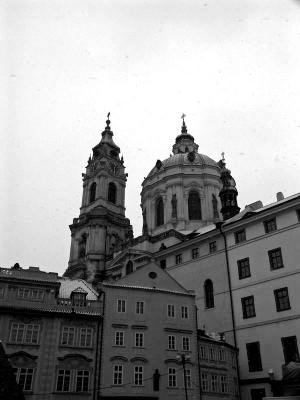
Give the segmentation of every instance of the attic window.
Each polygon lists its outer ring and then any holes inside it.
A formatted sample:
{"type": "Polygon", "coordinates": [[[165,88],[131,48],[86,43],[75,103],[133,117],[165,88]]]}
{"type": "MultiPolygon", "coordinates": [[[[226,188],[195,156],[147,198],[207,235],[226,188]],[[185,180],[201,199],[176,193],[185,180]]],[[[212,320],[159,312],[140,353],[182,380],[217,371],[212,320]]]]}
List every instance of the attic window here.
{"type": "Polygon", "coordinates": [[[79,292],[73,291],[71,294],[72,305],[75,306],[79,307],[83,307],[86,306],[86,297],[87,293],[83,292],[79,292]]]}
{"type": "Polygon", "coordinates": [[[151,279],[155,279],[157,276],[156,272],[152,271],[151,272],[150,271],[148,275],[151,279]]]}

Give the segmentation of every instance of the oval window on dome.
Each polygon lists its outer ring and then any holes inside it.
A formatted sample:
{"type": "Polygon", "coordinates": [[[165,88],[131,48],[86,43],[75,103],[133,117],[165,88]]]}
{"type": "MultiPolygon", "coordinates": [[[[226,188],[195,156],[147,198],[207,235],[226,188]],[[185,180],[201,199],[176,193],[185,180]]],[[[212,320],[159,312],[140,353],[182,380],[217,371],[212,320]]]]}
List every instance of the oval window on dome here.
{"type": "Polygon", "coordinates": [[[188,202],[188,207],[189,219],[192,220],[201,220],[201,203],[199,193],[196,191],[192,191],[189,193],[188,202]]]}

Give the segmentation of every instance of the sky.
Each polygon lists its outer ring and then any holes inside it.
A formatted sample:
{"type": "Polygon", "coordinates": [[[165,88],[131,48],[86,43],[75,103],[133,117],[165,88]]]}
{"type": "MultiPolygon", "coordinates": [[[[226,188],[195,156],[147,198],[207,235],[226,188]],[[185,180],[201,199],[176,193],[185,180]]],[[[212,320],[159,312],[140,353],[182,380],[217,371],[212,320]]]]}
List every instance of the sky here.
{"type": "Polygon", "coordinates": [[[74,217],[78,217],[82,193],[82,177],[91,149],[100,141],[107,113],[111,111],[111,126],[116,144],[121,148],[128,176],[126,195],[126,216],[130,218],[136,236],[141,233],[142,219],[140,204],[141,182],[158,160],[169,156],[181,126],[181,114],[185,112],[188,131],[199,145],[199,152],[219,161],[224,150],[227,165],[236,181],[239,194],[238,200],[241,208],[257,200],[267,204],[275,201],[277,192],[282,191],[287,196],[300,192],[300,112],[300,1],[292,0],[80,0],[0,0],[0,182],[2,190],[0,205],[0,267],[9,267],[18,261],[22,267],[37,266],[44,270],[63,273],[68,263],[70,243],[69,225],[74,217]]]}

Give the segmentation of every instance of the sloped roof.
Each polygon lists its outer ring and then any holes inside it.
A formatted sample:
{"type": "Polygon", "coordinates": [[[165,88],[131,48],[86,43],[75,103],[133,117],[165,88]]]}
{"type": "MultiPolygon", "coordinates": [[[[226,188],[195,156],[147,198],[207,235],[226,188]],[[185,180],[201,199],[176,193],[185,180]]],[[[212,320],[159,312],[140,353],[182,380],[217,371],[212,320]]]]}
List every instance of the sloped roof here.
{"type": "Polygon", "coordinates": [[[104,282],[104,286],[107,286],[119,288],[127,288],[145,290],[151,290],[160,291],[185,295],[193,296],[195,295],[186,289],[181,285],[170,275],[165,271],[158,267],[156,263],[150,261],[150,263],[140,268],[115,282],[104,282]]]}
{"type": "Polygon", "coordinates": [[[61,278],[58,280],[61,284],[59,292],[59,297],[62,298],[70,298],[72,292],[76,291],[77,293],[80,289],[80,292],[84,292],[87,293],[86,299],[89,300],[97,300],[98,298],[98,294],[88,283],[81,279],[74,279],[74,280],[67,278],[61,278]]]}

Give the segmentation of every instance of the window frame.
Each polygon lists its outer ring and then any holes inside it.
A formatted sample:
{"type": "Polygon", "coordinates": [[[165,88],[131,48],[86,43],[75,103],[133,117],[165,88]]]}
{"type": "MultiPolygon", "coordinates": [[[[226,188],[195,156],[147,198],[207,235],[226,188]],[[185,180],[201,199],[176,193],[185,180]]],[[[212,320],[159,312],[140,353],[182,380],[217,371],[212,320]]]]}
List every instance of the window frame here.
{"type": "Polygon", "coordinates": [[[168,350],[176,350],[176,336],[174,335],[168,335],[168,350]]]}
{"type": "Polygon", "coordinates": [[[173,304],[167,304],[167,314],[168,318],[175,318],[175,305],[173,304]]]}
{"type": "Polygon", "coordinates": [[[284,356],[285,362],[285,364],[287,364],[292,361],[300,362],[299,350],[297,340],[297,336],[295,335],[291,335],[293,336],[281,337],[282,348],[284,356]],[[287,348],[288,344],[288,341],[293,341],[293,344],[295,348],[295,357],[291,358],[288,357],[288,352],[287,348]]]}
{"type": "Polygon", "coordinates": [[[189,307],[185,305],[182,305],[181,308],[181,318],[184,319],[189,319],[189,307]]]}
{"type": "Polygon", "coordinates": [[[250,265],[250,261],[249,257],[248,257],[241,259],[237,260],[238,271],[239,279],[245,279],[249,277],[251,277],[250,265]]]}
{"type": "Polygon", "coordinates": [[[284,267],[283,258],[282,254],[281,247],[277,247],[277,248],[269,250],[268,253],[270,266],[270,270],[275,270],[280,269],[284,267]],[[277,252],[278,252],[278,254],[274,254],[277,252]]]}
{"type": "Polygon", "coordinates": [[[240,229],[242,230],[239,230],[234,233],[235,239],[235,244],[237,244],[242,243],[246,241],[246,230],[244,229],[240,229]]]}
{"type": "Polygon", "coordinates": [[[199,247],[194,247],[196,248],[192,248],[192,259],[194,260],[199,258],[199,247]]]}
{"type": "Polygon", "coordinates": [[[260,348],[260,343],[258,341],[254,342],[246,343],[246,350],[248,362],[248,366],[249,372],[254,372],[261,371],[263,370],[262,365],[261,355],[260,348]],[[256,350],[256,360],[254,360],[253,355],[255,353],[253,349],[254,345],[256,347],[255,352],[256,350]]]}
{"type": "Polygon", "coordinates": [[[33,345],[37,345],[39,344],[40,336],[41,325],[32,323],[28,324],[23,323],[19,322],[12,322],[11,324],[9,338],[9,342],[12,343],[20,344],[33,345]],[[29,331],[31,333],[30,340],[27,340],[29,331]],[[16,331],[16,333],[13,332],[16,331]],[[32,339],[35,338],[35,340],[32,339]]]}
{"type": "Polygon", "coordinates": [[[91,348],[93,345],[93,328],[87,327],[80,327],[79,332],[79,339],[78,346],[84,348],[91,348]],[[84,345],[82,342],[82,338],[84,335],[84,345]],[[85,332],[84,334],[82,333],[85,332]]]}
{"type": "Polygon", "coordinates": [[[33,390],[34,377],[35,373],[35,368],[19,367],[13,367],[13,370],[15,375],[16,383],[21,387],[22,391],[27,392],[29,392],[33,390]],[[20,382],[21,375],[23,377],[24,375],[24,382],[20,382]],[[29,384],[29,388],[28,389],[27,384],[29,384]]]}
{"type": "Polygon", "coordinates": [[[117,313],[126,313],[126,300],[124,299],[117,299],[117,313]]]}
{"type": "Polygon", "coordinates": [[[178,253],[180,254],[176,254],[175,257],[175,263],[176,265],[180,265],[182,262],[182,253],[178,253]]]}
{"type": "Polygon", "coordinates": [[[182,350],[185,351],[191,351],[190,341],[190,337],[186,336],[183,336],[182,339],[182,350]]]}
{"type": "Polygon", "coordinates": [[[136,301],[135,314],[140,315],[144,315],[145,307],[145,302],[143,301],[136,301]]]}
{"type": "Polygon", "coordinates": [[[135,332],[134,335],[134,347],[137,348],[144,348],[145,346],[145,337],[144,332],[135,332]]]}
{"type": "Polygon", "coordinates": [[[277,230],[277,226],[276,217],[274,217],[264,221],[263,223],[264,225],[264,229],[266,234],[273,232],[277,230]]]}
{"type": "Polygon", "coordinates": [[[66,369],[60,368],[57,370],[56,385],[56,392],[62,393],[66,393],[71,391],[71,369],[66,369]],[[62,376],[61,390],[59,387],[59,379],[62,376]],[[64,389],[66,389],[65,380],[66,376],[68,378],[67,381],[68,387],[67,385],[67,390],[64,389]],[[64,373],[60,373],[60,371],[64,371],[64,373]],[[68,374],[65,373],[68,372],[68,374]]]}
{"type": "Polygon", "coordinates": [[[123,375],[124,371],[123,364],[113,364],[113,386],[119,386],[123,385],[123,375]]]}
{"type": "Polygon", "coordinates": [[[90,371],[88,370],[76,370],[75,383],[75,392],[78,393],[85,393],[89,391],[90,383],[90,371]],[[79,383],[80,381],[81,390],[78,390],[79,383]],[[85,391],[84,388],[87,384],[87,388],[85,391]]]}
{"type": "Polygon", "coordinates": [[[134,386],[143,386],[144,380],[144,367],[141,365],[135,365],[134,368],[134,380],[133,382],[134,386]]]}
{"type": "Polygon", "coordinates": [[[176,388],[177,386],[177,372],[175,368],[171,367],[169,367],[168,370],[168,388],[176,388]]]}
{"type": "Polygon", "coordinates": [[[243,315],[243,319],[247,319],[256,317],[256,312],[255,307],[254,296],[252,295],[250,296],[248,296],[241,298],[242,308],[243,315]],[[248,303],[250,300],[252,304],[248,303]]]}
{"type": "Polygon", "coordinates": [[[115,331],[114,340],[114,345],[120,347],[124,347],[125,345],[125,332],[123,331],[115,331]]]}
{"type": "Polygon", "coordinates": [[[290,302],[289,298],[288,287],[282,287],[284,288],[279,288],[274,290],[274,295],[276,307],[276,311],[279,312],[289,310],[291,309],[290,302]],[[280,295],[284,292],[286,293],[285,297],[280,297],[280,295]],[[285,300],[280,300],[283,299],[285,300]]]}
{"type": "Polygon", "coordinates": [[[209,242],[209,253],[212,254],[216,252],[217,250],[217,241],[215,240],[216,241],[209,242]]]}
{"type": "Polygon", "coordinates": [[[63,325],[62,327],[61,340],[60,345],[63,346],[68,346],[72,347],[75,346],[76,338],[76,328],[75,326],[71,326],[63,325]],[[70,331],[73,331],[73,338],[72,342],[69,341],[70,333],[70,331]],[[66,334],[67,338],[66,343],[64,340],[66,334]]]}
{"type": "Polygon", "coordinates": [[[215,307],[214,294],[214,287],[213,283],[211,279],[206,279],[204,283],[204,293],[205,309],[211,309],[215,307]]]}

